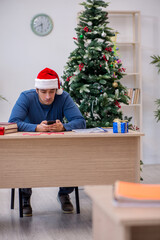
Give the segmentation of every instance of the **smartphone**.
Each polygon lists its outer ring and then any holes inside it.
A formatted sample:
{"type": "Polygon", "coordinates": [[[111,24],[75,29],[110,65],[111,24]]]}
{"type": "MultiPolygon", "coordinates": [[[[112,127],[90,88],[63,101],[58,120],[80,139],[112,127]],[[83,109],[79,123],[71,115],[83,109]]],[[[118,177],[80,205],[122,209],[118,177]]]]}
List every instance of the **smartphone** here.
{"type": "Polygon", "coordinates": [[[51,121],[47,121],[47,125],[51,125],[57,122],[54,120],[49,120],[51,121]]]}

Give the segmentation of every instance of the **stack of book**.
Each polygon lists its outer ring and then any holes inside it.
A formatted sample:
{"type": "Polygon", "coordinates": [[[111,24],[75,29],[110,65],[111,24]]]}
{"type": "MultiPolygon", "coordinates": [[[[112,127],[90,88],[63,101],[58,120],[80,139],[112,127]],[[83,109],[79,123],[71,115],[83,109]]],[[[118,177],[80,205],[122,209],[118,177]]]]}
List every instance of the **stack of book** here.
{"type": "Polygon", "coordinates": [[[129,104],[138,104],[139,102],[140,89],[138,88],[128,88],[128,96],[130,97],[129,104]]]}
{"type": "Polygon", "coordinates": [[[131,207],[148,207],[146,206],[160,207],[160,184],[149,184],[133,183],[129,182],[117,181],[114,186],[113,197],[113,202],[114,206],[131,207]]]}
{"type": "Polygon", "coordinates": [[[3,135],[9,133],[13,133],[18,131],[18,128],[17,123],[12,123],[4,122],[0,122],[0,135],[3,135]]]}

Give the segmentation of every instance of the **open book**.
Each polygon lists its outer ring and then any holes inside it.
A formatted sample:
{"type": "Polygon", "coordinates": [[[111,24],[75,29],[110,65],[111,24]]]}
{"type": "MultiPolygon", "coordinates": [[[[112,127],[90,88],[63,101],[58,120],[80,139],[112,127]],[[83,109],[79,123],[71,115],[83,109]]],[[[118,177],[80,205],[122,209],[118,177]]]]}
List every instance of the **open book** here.
{"type": "Polygon", "coordinates": [[[107,132],[107,130],[103,128],[99,127],[94,127],[96,128],[81,129],[74,129],[71,131],[78,133],[96,133],[107,132]]]}
{"type": "Polygon", "coordinates": [[[145,206],[143,207],[151,206],[160,207],[160,184],[149,184],[133,183],[129,182],[117,181],[114,186],[113,193],[113,204],[116,206],[122,206],[126,207],[131,206],[141,206],[139,207],[145,206]]]}

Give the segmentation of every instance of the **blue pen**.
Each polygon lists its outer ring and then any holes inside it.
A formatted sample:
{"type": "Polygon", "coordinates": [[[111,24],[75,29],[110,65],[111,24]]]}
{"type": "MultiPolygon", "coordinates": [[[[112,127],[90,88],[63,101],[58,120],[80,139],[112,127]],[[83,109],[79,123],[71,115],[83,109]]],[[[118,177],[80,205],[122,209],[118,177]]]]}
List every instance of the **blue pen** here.
{"type": "Polygon", "coordinates": [[[100,127],[97,128],[104,130],[102,131],[107,132],[109,132],[107,130],[100,127]]]}

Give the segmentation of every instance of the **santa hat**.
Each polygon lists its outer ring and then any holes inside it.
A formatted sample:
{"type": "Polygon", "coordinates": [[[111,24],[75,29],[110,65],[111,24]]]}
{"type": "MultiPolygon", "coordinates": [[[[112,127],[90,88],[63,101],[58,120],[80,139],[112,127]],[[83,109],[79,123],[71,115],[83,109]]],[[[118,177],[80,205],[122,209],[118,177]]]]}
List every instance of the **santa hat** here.
{"type": "Polygon", "coordinates": [[[35,87],[39,89],[57,89],[57,94],[60,95],[64,92],[62,91],[64,90],[60,89],[60,82],[58,74],[53,70],[48,68],[43,69],[41,72],[40,72],[35,80],[35,87]]]}

